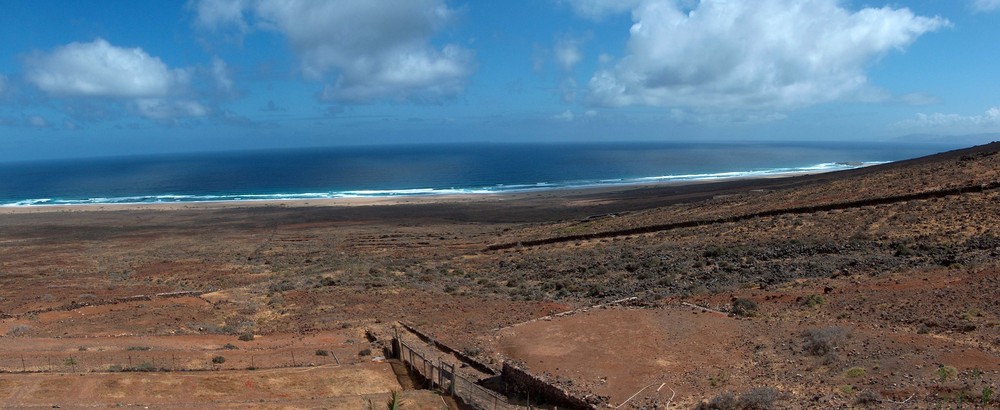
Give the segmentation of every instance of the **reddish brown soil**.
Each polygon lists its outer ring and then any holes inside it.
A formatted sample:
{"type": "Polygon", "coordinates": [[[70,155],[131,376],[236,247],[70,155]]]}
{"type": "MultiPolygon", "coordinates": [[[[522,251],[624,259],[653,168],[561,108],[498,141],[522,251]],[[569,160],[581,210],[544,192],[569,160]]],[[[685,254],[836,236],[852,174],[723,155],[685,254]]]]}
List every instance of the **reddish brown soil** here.
{"type": "MultiPolygon", "coordinates": [[[[219,392],[198,397],[197,406],[239,407],[245,400],[223,375],[267,375],[246,367],[275,368],[275,374],[315,368],[317,372],[371,365],[366,330],[386,337],[396,321],[408,322],[449,345],[498,368],[503,359],[520,362],[580,396],[606,397],[599,405],[619,405],[640,390],[624,409],[696,403],[726,392],[744,393],[754,387],[774,388],[777,408],[868,406],[940,407],[983,400],[1000,388],[998,370],[1000,307],[1000,191],[974,188],[1000,182],[1000,143],[924,159],[846,172],[782,179],[589,191],[562,191],[468,201],[352,207],[270,206],[0,213],[0,371],[44,373],[0,376],[0,391],[41,392],[53,402],[71,403],[106,381],[148,377],[170,381],[117,391],[138,391],[152,403],[159,385],[178,386],[169,395],[187,392],[172,380],[195,372],[104,373],[116,366],[148,365],[166,370],[213,369],[197,377],[221,377],[219,392]],[[496,330],[555,313],[631,296],[638,297],[642,307],[608,308],[496,330]],[[963,192],[816,211],[801,208],[890,197],[967,186],[963,192]],[[729,312],[735,299],[749,299],[758,305],[752,317],[738,320],[681,306],[682,301],[729,312]],[[836,329],[829,355],[810,348],[805,331],[836,329]],[[490,251],[487,246],[594,233],[609,235],[490,251]],[[614,234],[625,229],[682,224],[644,234],[614,234]],[[157,292],[195,292],[179,297],[156,296],[157,292]],[[80,383],[56,383],[72,376],[80,383]]],[[[272,392],[260,397],[270,407],[352,407],[365,392],[283,398],[272,392]]],[[[311,381],[291,381],[288,388],[314,389],[311,381]]],[[[372,391],[382,395],[393,386],[378,385],[372,391]]]]}
{"type": "MultiPolygon", "coordinates": [[[[887,399],[901,401],[915,394],[920,402],[953,399],[962,391],[970,400],[1000,379],[1000,350],[997,346],[997,310],[976,311],[969,320],[983,330],[919,332],[911,323],[916,318],[948,318],[933,296],[981,295],[984,284],[994,283],[1000,271],[979,271],[925,271],[880,278],[853,278],[849,280],[801,281],[773,290],[741,290],[691,301],[707,306],[726,306],[732,297],[750,298],[759,302],[759,312],[753,317],[741,319],[680,305],[678,299],[667,299],[658,307],[646,309],[610,308],[516,326],[502,330],[491,340],[497,351],[579,394],[593,393],[609,397],[616,406],[647,387],[629,403],[637,408],[666,403],[675,392],[674,404],[692,405],[704,397],[747,386],[766,385],[791,393],[794,399],[784,403],[789,407],[838,407],[851,405],[859,391],[872,390],[887,399]],[[833,356],[814,355],[804,351],[806,330],[841,326],[848,334],[833,356]],[[801,297],[823,295],[825,303],[812,307],[801,305],[801,297]],[[872,301],[898,301],[905,312],[872,301]],[[942,379],[941,366],[952,366],[957,372],[942,379]],[[850,377],[846,373],[853,368],[863,369],[863,376],[850,377]],[[836,289],[824,295],[824,288],[836,289]]],[[[984,306],[973,299],[951,306],[984,306]]]]}
{"type": "MultiPolygon", "coordinates": [[[[380,405],[388,399],[388,390],[400,388],[388,364],[371,364],[346,367],[316,367],[301,369],[277,369],[252,372],[242,371],[142,373],[50,374],[0,375],[0,399],[6,407],[43,407],[80,408],[134,406],[152,406],[157,408],[244,408],[248,406],[268,408],[321,408],[356,409],[366,408],[369,399],[380,405]]],[[[402,395],[407,408],[428,409],[447,409],[439,396],[410,390],[402,395]]]]}

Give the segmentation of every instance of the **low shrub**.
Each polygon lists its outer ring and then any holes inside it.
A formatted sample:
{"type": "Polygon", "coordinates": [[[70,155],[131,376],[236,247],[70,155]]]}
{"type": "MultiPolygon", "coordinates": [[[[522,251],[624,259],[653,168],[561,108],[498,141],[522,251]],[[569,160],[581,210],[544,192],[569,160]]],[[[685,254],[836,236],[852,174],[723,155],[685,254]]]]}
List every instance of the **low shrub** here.
{"type": "Polygon", "coordinates": [[[220,364],[225,363],[226,360],[225,357],[221,356],[214,356],[211,360],[212,363],[216,364],[220,364]]]}
{"type": "Polygon", "coordinates": [[[756,302],[752,300],[743,298],[734,298],[731,303],[731,312],[736,315],[742,317],[748,317],[755,316],[758,310],[758,306],[756,302]]]}
{"type": "Polygon", "coordinates": [[[716,396],[709,401],[703,402],[694,408],[697,410],[770,410],[775,408],[775,401],[780,400],[782,395],[776,390],[768,387],[757,387],[736,397],[735,395],[729,392],[725,392],[716,396]]]}
{"type": "Polygon", "coordinates": [[[758,387],[752,389],[746,393],[740,394],[739,399],[740,409],[749,410],[769,410],[774,408],[774,402],[781,398],[781,394],[775,389],[767,387],[758,387]]]}
{"type": "Polygon", "coordinates": [[[7,336],[13,337],[17,337],[26,335],[31,329],[31,326],[20,324],[15,326],[8,330],[7,336]]]}
{"type": "Polygon", "coordinates": [[[238,340],[243,341],[250,341],[254,340],[254,335],[248,332],[246,333],[241,334],[238,336],[238,340]]]}
{"type": "Polygon", "coordinates": [[[317,349],[315,353],[316,356],[327,356],[329,355],[329,351],[321,349],[317,349]]]}
{"type": "Polygon", "coordinates": [[[826,299],[822,296],[817,294],[813,294],[805,297],[801,299],[800,304],[805,307],[813,308],[822,305],[826,303],[826,299]]]}
{"type": "Polygon", "coordinates": [[[862,405],[864,406],[877,404],[881,402],[881,398],[877,393],[870,390],[867,390],[860,393],[855,400],[855,404],[862,405]]]}
{"type": "Polygon", "coordinates": [[[954,378],[957,373],[956,367],[942,365],[938,367],[937,373],[941,382],[944,382],[950,379],[954,378]]]}
{"type": "Polygon", "coordinates": [[[855,378],[864,376],[867,372],[865,368],[859,367],[852,367],[844,372],[844,376],[848,378],[855,378]]]}
{"type": "Polygon", "coordinates": [[[147,362],[144,362],[136,366],[129,369],[130,371],[139,372],[152,372],[156,371],[156,370],[155,366],[151,363],[147,362]]]}
{"type": "Polygon", "coordinates": [[[808,329],[802,333],[804,339],[803,350],[810,355],[831,358],[835,355],[835,352],[851,333],[847,329],[840,327],[828,327],[830,328],[808,329]]]}
{"type": "Polygon", "coordinates": [[[736,396],[729,392],[724,392],[714,397],[709,402],[703,402],[694,409],[698,410],[733,410],[738,409],[738,402],[736,396]]]}

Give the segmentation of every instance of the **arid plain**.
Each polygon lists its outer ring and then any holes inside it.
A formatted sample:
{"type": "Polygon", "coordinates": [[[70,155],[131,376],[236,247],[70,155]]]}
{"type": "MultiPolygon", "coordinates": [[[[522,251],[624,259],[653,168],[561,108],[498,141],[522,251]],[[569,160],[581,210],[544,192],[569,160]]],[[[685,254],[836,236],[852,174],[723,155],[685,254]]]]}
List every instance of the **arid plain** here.
{"type": "Polygon", "coordinates": [[[599,408],[758,408],[883,408],[996,407],[1000,376],[1000,142],[919,159],[834,173],[696,184],[530,192],[508,195],[347,203],[241,203],[158,207],[94,207],[0,210],[0,403],[13,407],[148,405],[167,408],[261,407],[282,408],[359,408],[401,389],[410,408],[444,408],[457,405],[429,391],[412,390],[372,338],[393,334],[401,321],[491,367],[513,362],[599,408]]]}

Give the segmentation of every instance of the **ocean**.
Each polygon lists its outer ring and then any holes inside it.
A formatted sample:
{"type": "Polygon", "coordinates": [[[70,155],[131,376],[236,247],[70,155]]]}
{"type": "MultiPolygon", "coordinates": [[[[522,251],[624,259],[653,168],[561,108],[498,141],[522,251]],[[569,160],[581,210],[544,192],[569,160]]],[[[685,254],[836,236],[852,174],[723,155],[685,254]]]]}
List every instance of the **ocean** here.
{"type": "Polygon", "coordinates": [[[956,148],[952,146],[887,143],[810,143],[614,143],[405,145],[208,153],[0,163],[0,206],[28,206],[135,203],[160,203],[439,195],[446,194],[480,194],[530,190],[763,176],[802,171],[830,171],[917,157],[956,148]]]}

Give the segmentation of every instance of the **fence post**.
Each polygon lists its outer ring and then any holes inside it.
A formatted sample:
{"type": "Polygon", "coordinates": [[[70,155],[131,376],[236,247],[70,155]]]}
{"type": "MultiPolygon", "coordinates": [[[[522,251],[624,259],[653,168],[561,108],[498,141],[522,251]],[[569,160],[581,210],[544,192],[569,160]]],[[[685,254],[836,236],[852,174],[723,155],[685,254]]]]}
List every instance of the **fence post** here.
{"type": "Polygon", "coordinates": [[[393,327],[394,333],[394,341],[393,345],[394,349],[393,354],[394,358],[398,358],[402,360],[402,350],[401,345],[402,341],[399,337],[398,327],[394,325],[393,327]]]}
{"type": "Polygon", "coordinates": [[[453,363],[450,367],[451,377],[451,384],[449,388],[451,396],[456,396],[457,390],[457,375],[456,373],[454,364],[453,363]]]}
{"type": "Polygon", "coordinates": [[[438,375],[437,382],[439,387],[442,388],[444,387],[444,380],[442,372],[443,368],[444,368],[442,362],[440,358],[438,358],[438,375]]]}

